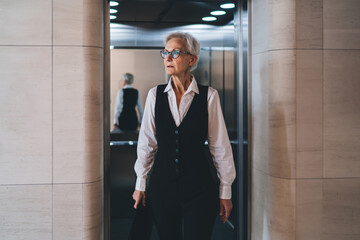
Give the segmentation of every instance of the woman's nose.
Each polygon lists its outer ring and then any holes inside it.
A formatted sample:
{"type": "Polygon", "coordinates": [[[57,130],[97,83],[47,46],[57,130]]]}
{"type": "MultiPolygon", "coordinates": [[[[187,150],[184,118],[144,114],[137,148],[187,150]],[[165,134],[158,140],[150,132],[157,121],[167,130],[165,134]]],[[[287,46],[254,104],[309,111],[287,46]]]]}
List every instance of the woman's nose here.
{"type": "Polygon", "coordinates": [[[172,60],[173,58],[172,59],[171,54],[167,54],[165,57],[165,60],[168,61],[172,60]]]}

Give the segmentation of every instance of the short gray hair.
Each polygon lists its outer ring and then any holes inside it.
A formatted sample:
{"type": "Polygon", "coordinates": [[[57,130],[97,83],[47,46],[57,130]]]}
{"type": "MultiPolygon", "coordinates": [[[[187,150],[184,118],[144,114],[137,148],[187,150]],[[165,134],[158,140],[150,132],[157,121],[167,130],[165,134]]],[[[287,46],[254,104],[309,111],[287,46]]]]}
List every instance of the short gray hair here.
{"type": "Polygon", "coordinates": [[[190,71],[192,71],[195,69],[196,69],[199,59],[200,49],[200,44],[197,39],[190,34],[189,33],[179,32],[175,32],[170,34],[165,38],[165,44],[166,46],[167,42],[174,38],[179,38],[185,40],[186,44],[186,51],[187,51],[191,54],[197,57],[197,60],[195,64],[191,67],[190,71]]]}
{"type": "Polygon", "coordinates": [[[126,74],[122,74],[124,75],[122,76],[124,80],[125,80],[128,85],[129,83],[129,85],[133,83],[134,79],[134,76],[130,73],[124,73],[126,74]]]}

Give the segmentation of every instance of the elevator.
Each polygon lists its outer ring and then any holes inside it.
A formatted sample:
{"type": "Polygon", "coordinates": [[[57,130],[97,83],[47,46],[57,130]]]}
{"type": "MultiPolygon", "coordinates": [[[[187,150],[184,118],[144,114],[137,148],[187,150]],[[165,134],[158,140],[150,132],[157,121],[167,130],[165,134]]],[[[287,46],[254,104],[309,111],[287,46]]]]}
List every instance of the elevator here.
{"type": "MultiPolygon", "coordinates": [[[[121,86],[119,80],[124,72],[130,72],[135,75],[134,87],[138,89],[141,97],[142,106],[144,107],[147,93],[154,86],[167,83],[169,77],[165,73],[159,52],[164,46],[163,39],[170,33],[176,31],[188,32],[197,38],[201,45],[200,59],[197,69],[192,73],[200,84],[211,86],[217,90],[220,97],[221,105],[233,152],[237,175],[232,186],[232,196],[233,208],[231,216],[225,224],[216,221],[212,240],[243,240],[248,239],[248,219],[249,207],[248,200],[250,196],[248,189],[249,182],[248,167],[248,123],[247,66],[247,35],[247,2],[235,1],[235,8],[230,12],[231,18],[225,20],[226,24],[196,24],[180,22],[162,23],[160,17],[164,18],[177,6],[175,1],[136,1],[133,7],[138,9],[139,14],[145,11],[139,8],[149,6],[150,2],[156,6],[165,6],[156,23],[137,17],[130,21],[110,22],[110,45],[111,49],[109,53],[110,84],[109,95],[110,100],[108,108],[110,116],[108,124],[112,128],[116,92],[121,86]],[[168,2],[164,5],[158,5],[160,2],[168,2]]],[[[105,165],[105,214],[105,239],[127,239],[128,234],[134,214],[133,203],[131,196],[134,189],[136,176],[133,168],[136,160],[137,132],[127,133],[112,131],[109,137],[109,160],[105,165]]],[[[222,5],[224,1],[185,1],[203,7],[209,2],[212,2],[209,6],[222,5]]],[[[154,229],[151,240],[158,240],[154,229]]],[[[128,0],[123,2],[130,4],[128,0]]]]}

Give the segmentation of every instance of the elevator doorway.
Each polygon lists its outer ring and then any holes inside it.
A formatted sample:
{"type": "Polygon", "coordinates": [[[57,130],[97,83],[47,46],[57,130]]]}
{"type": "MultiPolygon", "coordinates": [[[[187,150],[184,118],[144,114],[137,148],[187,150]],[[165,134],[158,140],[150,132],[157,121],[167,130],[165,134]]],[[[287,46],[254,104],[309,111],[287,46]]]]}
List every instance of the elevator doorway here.
{"type": "MultiPolygon", "coordinates": [[[[211,86],[218,90],[225,119],[232,147],[237,170],[237,176],[232,187],[233,195],[232,199],[234,208],[228,221],[224,224],[217,223],[214,230],[214,240],[220,239],[224,240],[247,239],[247,194],[248,176],[245,176],[247,165],[247,105],[245,93],[247,87],[244,72],[239,72],[247,65],[243,56],[244,44],[241,30],[233,21],[241,21],[243,6],[236,2],[236,7],[233,13],[232,20],[224,26],[201,26],[170,24],[166,24],[160,28],[145,28],[133,23],[113,25],[110,27],[113,31],[110,36],[110,44],[112,45],[110,67],[111,77],[110,98],[113,99],[114,94],[118,89],[117,76],[112,70],[116,69],[118,75],[124,72],[133,72],[135,76],[135,82],[141,90],[141,98],[144,105],[148,89],[158,84],[167,83],[167,77],[161,66],[157,69],[155,58],[162,64],[158,51],[163,48],[163,40],[167,33],[179,30],[190,33],[199,39],[202,46],[199,65],[198,69],[193,73],[200,83],[211,86]],[[149,70],[136,68],[136,66],[144,66],[146,62],[151,65],[149,70]],[[159,76],[146,77],[147,73],[156,71],[159,76]],[[148,62],[144,56],[148,56],[148,62]],[[121,35],[120,38],[113,37],[121,35]],[[150,79],[155,79],[154,83],[150,79]]],[[[133,170],[133,165],[136,159],[136,152],[137,134],[127,135],[110,134],[110,161],[106,170],[105,181],[107,185],[104,202],[109,205],[105,214],[105,224],[105,233],[106,239],[127,239],[128,230],[134,213],[131,196],[134,188],[135,180],[135,174],[133,170]]],[[[157,240],[156,232],[152,235],[152,240],[157,240]]],[[[108,107],[112,113],[113,100],[108,107]]],[[[205,4],[205,1],[199,1],[195,3],[205,4]]],[[[111,116],[110,121],[110,127],[113,119],[111,116]]]]}

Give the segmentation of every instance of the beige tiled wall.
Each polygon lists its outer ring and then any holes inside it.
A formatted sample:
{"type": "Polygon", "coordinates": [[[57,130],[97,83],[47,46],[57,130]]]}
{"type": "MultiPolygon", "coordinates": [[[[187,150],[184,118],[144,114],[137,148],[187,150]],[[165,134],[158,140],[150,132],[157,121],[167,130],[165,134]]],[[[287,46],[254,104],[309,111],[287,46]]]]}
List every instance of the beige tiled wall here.
{"type": "Polygon", "coordinates": [[[360,80],[360,20],[359,15],[360,1],[354,0],[337,1],[333,0],[289,0],[285,1],[265,0],[256,0],[251,2],[252,50],[252,78],[251,82],[252,106],[252,239],[301,240],[360,239],[360,203],[359,199],[360,191],[360,80]]]}
{"type": "Polygon", "coordinates": [[[15,1],[5,0],[0,2],[1,9],[0,20],[0,33],[1,31],[0,45],[10,45],[51,46],[52,44],[52,32],[53,28],[52,23],[52,1],[46,0],[19,0],[15,1]]]}
{"type": "Polygon", "coordinates": [[[52,66],[51,62],[52,54],[52,49],[48,46],[0,46],[0,83],[1,81],[0,93],[0,184],[28,184],[35,183],[48,184],[52,182],[52,66]],[[38,171],[42,171],[40,175],[38,171]]]}
{"type": "Polygon", "coordinates": [[[324,53],[324,173],[325,177],[335,178],[348,177],[355,177],[360,178],[360,96],[359,92],[360,88],[360,49],[358,50],[325,50],[324,53]]]}
{"type": "Polygon", "coordinates": [[[69,1],[49,0],[18,0],[16,1],[0,1],[0,83],[0,239],[61,240],[102,239],[102,150],[103,58],[103,0],[73,0],[69,1]]]}

